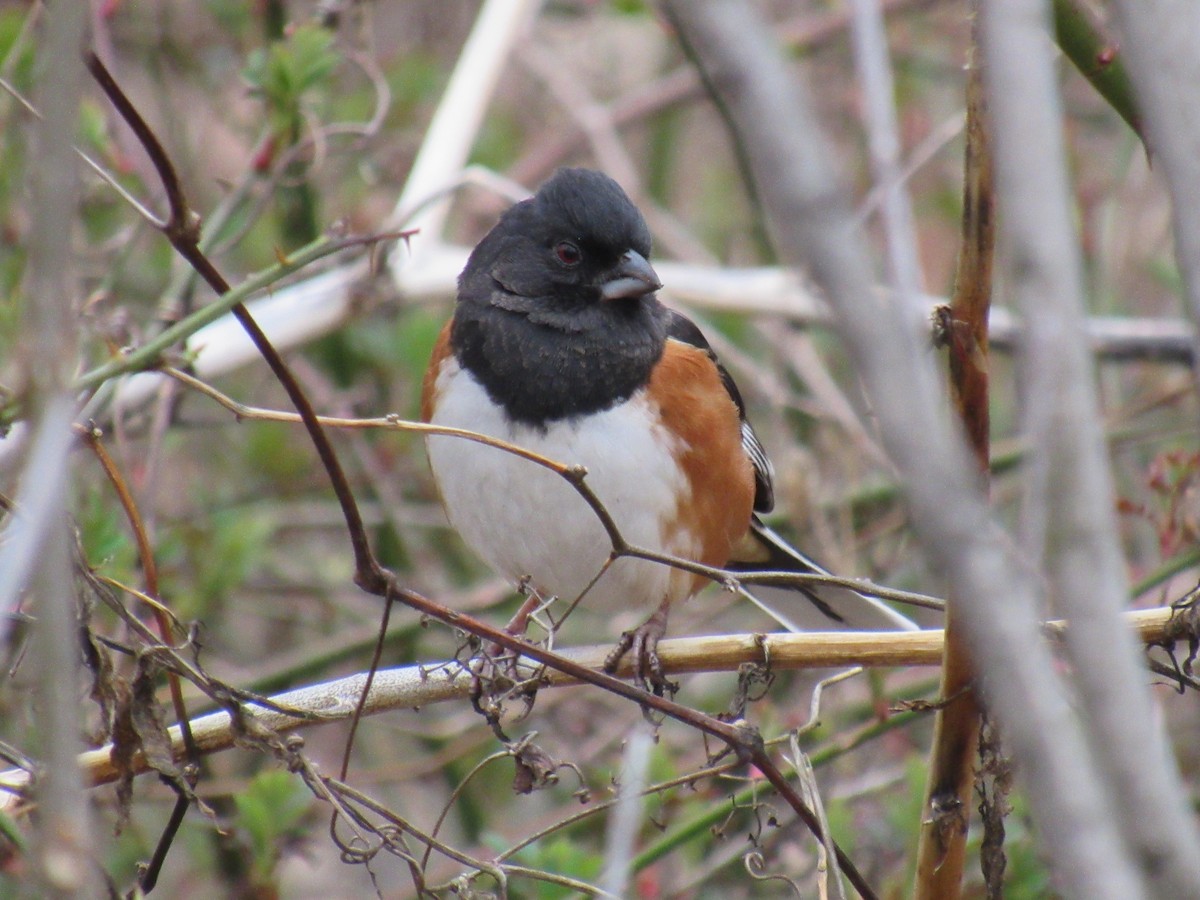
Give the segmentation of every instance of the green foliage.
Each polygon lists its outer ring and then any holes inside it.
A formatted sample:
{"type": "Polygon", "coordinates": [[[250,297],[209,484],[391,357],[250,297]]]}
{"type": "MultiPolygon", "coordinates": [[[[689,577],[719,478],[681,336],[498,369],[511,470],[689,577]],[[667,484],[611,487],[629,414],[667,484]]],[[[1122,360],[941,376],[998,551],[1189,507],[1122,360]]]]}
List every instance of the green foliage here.
{"type": "Polygon", "coordinates": [[[472,151],[471,162],[498,171],[502,171],[514,162],[523,147],[523,136],[516,117],[512,115],[497,115],[485,121],[472,151]]]}
{"type": "Polygon", "coordinates": [[[10,848],[4,847],[6,843],[18,852],[23,853],[27,851],[27,842],[23,832],[6,812],[0,809],[0,853],[7,853],[10,848]]]}
{"type": "Polygon", "coordinates": [[[923,753],[911,753],[904,761],[904,777],[901,783],[901,789],[891,794],[884,808],[884,816],[892,832],[896,837],[895,846],[911,848],[914,852],[906,858],[906,863],[899,877],[899,886],[912,885],[916,871],[916,854],[921,824],[925,817],[925,803],[924,798],[927,780],[927,761],[923,753]]]}
{"type": "Polygon", "coordinates": [[[635,16],[643,16],[648,15],[652,12],[649,6],[644,0],[610,0],[610,5],[613,10],[619,14],[635,16]]]}
{"type": "MultiPolygon", "coordinates": [[[[650,763],[646,777],[649,784],[662,783],[673,780],[681,774],[677,761],[669,751],[661,744],[657,742],[652,745],[650,755],[650,763]]],[[[647,798],[648,804],[655,804],[659,802],[653,798],[647,798]]]]}
{"type": "Polygon", "coordinates": [[[386,75],[389,88],[394,96],[388,123],[395,127],[408,127],[423,104],[435,99],[445,84],[447,73],[436,57],[418,50],[395,60],[386,75]]]}
{"type": "MultiPolygon", "coordinates": [[[[17,288],[23,275],[26,253],[18,237],[22,228],[20,201],[25,191],[28,174],[25,167],[24,140],[28,130],[18,125],[19,106],[12,98],[0,92],[0,380],[9,375],[2,366],[12,353],[12,336],[16,334],[20,316],[20,300],[17,288]]],[[[28,13],[23,7],[0,8],[0,64],[5,67],[4,75],[16,89],[27,93],[32,70],[34,42],[26,39],[23,45],[18,45],[28,13]]],[[[0,403],[6,398],[0,392],[0,403]]]]}
{"type": "Polygon", "coordinates": [[[253,24],[254,6],[246,3],[242,0],[205,0],[205,6],[217,21],[223,32],[229,35],[244,35],[253,24]]]}
{"type": "Polygon", "coordinates": [[[306,817],[314,803],[312,795],[300,779],[283,770],[272,769],[259,772],[243,790],[234,797],[237,813],[234,823],[238,831],[246,840],[250,856],[252,879],[259,885],[271,883],[274,871],[286,846],[304,836],[306,831],[306,817]]]}
{"type": "Polygon", "coordinates": [[[394,348],[395,354],[393,362],[401,366],[411,383],[419,384],[432,353],[434,345],[448,317],[448,311],[444,309],[415,308],[406,311],[397,319],[394,348]]]}
{"type": "MultiPolygon", "coordinates": [[[[322,27],[306,23],[290,30],[283,39],[251,54],[244,72],[246,79],[265,102],[273,136],[273,150],[279,152],[297,145],[305,131],[304,112],[328,86],[331,76],[340,61],[340,55],[334,51],[334,34],[322,27]]],[[[314,240],[321,231],[316,190],[308,180],[305,161],[297,156],[284,167],[285,180],[275,196],[283,247],[290,249],[314,240]]]]}
{"type": "Polygon", "coordinates": [[[18,42],[22,37],[29,11],[21,5],[11,5],[5,8],[0,8],[0,58],[5,68],[5,78],[19,90],[25,91],[29,86],[33,69],[36,44],[26,34],[24,43],[18,46],[18,42]],[[10,56],[15,52],[19,55],[14,57],[10,56]]]}
{"type": "Polygon", "coordinates": [[[351,325],[312,344],[307,352],[322,368],[339,388],[376,380],[390,370],[393,363],[392,337],[388,329],[381,329],[373,323],[360,323],[351,325]]]}
{"type": "Polygon", "coordinates": [[[282,40],[252,52],[243,73],[249,84],[264,99],[276,133],[282,135],[293,135],[299,129],[303,105],[320,89],[326,87],[330,76],[340,61],[340,55],[333,49],[334,37],[327,29],[306,23],[295,28],[282,40]]]}
{"type": "Polygon", "coordinates": [[[106,483],[89,484],[81,488],[76,507],[76,517],[85,557],[91,565],[101,569],[110,576],[119,580],[126,578],[133,570],[136,563],[136,548],[126,520],[119,511],[111,486],[106,483]]]}
{"type": "Polygon", "coordinates": [[[1184,285],[1182,276],[1174,259],[1166,256],[1160,256],[1147,261],[1145,265],[1145,269],[1155,281],[1180,298],[1184,296],[1184,285]]]}
{"type": "Polygon", "coordinates": [[[410,418],[418,415],[420,385],[435,342],[447,318],[447,312],[441,308],[413,307],[402,310],[393,323],[381,323],[373,318],[354,323],[309,346],[306,352],[333,380],[336,385],[343,388],[354,386],[371,390],[373,408],[399,412],[410,418]],[[392,397],[400,388],[400,398],[392,397]]]}
{"type": "Polygon", "coordinates": [[[676,110],[668,110],[654,120],[651,126],[646,157],[647,174],[645,187],[648,195],[660,203],[669,206],[671,202],[670,192],[671,180],[675,172],[675,161],[681,151],[680,140],[686,117],[676,110]]]}
{"type": "MultiPolygon", "coordinates": [[[[1004,849],[1006,860],[1004,879],[1005,896],[1017,900],[1049,898],[1057,896],[1052,889],[1049,870],[1037,850],[1029,816],[1028,802],[1022,793],[1013,793],[1009,798],[1012,804],[1012,811],[1005,818],[1005,838],[1004,849]]],[[[974,867],[967,875],[981,882],[976,861],[982,836],[981,829],[972,832],[968,845],[968,863],[974,867]]]]}
{"type": "Polygon", "coordinates": [[[1004,880],[1006,896],[1018,900],[1037,898],[1041,900],[1058,896],[1054,891],[1049,869],[1034,843],[1033,836],[1026,825],[1027,819],[1021,816],[1011,815],[1006,820],[1006,833],[1005,850],[1007,861],[1004,880]]]}
{"type": "Polygon", "coordinates": [[[182,618],[192,618],[215,612],[216,605],[224,600],[244,582],[246,577],[261,566],[268,540],[273,531],[273,520],[269,515],[251,508],[235,508],[217,511],[203,521],[194,519],[177,525],[176,532],[181,551],[178,573],[165,572],[164,574],[187,574],[187,579],[172,587],[176,610],[182,618]]]}
{"type": "Polygon", "coordinates": [[[246,429],[245,441],[242,448],[247,466],[258,476],[265,490],[280,496],[294,495],[306,489],[314,472],[315,452],[299,425],[264,423],[251,423],[246,429]]]}
{"type": "Polygon", "coordinates": [[[85,98],[80,104],[79,113],[80,118],[79,143],[81,148],[90,153],[94,152],[110,158],[112,148],[108,130],[108,109],[95,100],[85,98]]]}
{"type": "Polygon", "coordinates": [[[823,803],[830,834],[839,846],[853,859],[857,856],[858,829],[852,804],[841,798],[826,798],[823,803]]]}
{"type": "MultiPolygon", "coordinates": [[[[21,319],[21,307],[19,295],[8,288],[9,277],[18,278],[21,264],[17,254],[8,254],[0,249],[0,411],[4,410],[11,398],[9,392],[15,390],[15,385],[5,384],[4,379],[10,374],[2,365],[10,358],[14,350],[12,338],[18,331],[18,326],[21,319]],[[10,268],[18,271],[10,273],[10,268]]],[[[4,432],[5,418],[0,414],[0,437],[4,432]]]]}
{"type": "MultiPolygon", "coordinates": [[[[553,836],[523,849],[516,857],[521,864],[552,873],[564,873],[573,878],[595,883],[601,874],[604,863],[603,854],[569,837],[553,836]]],[[[559,900],[563,898],[577,896],[576,892],[566,887],[545,882],[529,880],[522,883],[519,895],[544,900],[559,900]]]]}

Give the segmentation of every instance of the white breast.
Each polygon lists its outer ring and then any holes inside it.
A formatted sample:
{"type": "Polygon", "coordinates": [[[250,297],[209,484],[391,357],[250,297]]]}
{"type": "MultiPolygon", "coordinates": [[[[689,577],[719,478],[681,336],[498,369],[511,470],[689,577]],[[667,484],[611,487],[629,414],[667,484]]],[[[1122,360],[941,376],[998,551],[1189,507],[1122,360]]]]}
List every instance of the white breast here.
{"type": "MultiPolygon", "coordinates": [[[[430,461],[449,519],[468,545],[493,568],[516,583],[527,577],[542,595],[572,601],[583,592],[602,569],[612,547],[605,531],[585,501],[562,477],[545,468],[500,449],[455,437],[431,436],[426,439],[430,461]]],[[[690,488],[672,453],[672,437],[662,431],[643,391],[611,410],[550,425],[547,431],[510,423],[473,376],[450,358],[444,362],[436,384],[437,408],[432,423],[467,429],[493,436],[570,466],[578,463],[588,468],[587,483],[603,503],[627,541],[642,548],[695,558],[699,542],[680,530],[667,528],[676,515],[677,498],[690,488]]],[[[648,612],[665,599],[677,600],[690,589],[691,577],[654,562],[624,558],[616,562],[587,593],[583,602],[594,608],[620,609],[638,606],[648,612]]]]}

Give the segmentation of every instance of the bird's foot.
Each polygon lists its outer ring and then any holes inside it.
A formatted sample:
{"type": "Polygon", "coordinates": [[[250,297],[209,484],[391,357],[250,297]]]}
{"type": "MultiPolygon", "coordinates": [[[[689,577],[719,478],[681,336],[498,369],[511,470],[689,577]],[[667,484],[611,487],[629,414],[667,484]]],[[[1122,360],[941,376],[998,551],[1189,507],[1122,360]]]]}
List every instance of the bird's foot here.
{"type": "MultiPolygon", "coordinates": [[[[542,666],[522,665],[520,652],[508,648],[498,642],[492,641],[483,644],[478,658],[472,666],[473,677],[472,696],[481,701],[485,699],[495,708],[495,720],[499,722],[499,711],[504,701],[518,697],[524,704],[524,710],[516,716],[522,719],[532,710],[537,691],[541,684],[542,666]]],[[[528,641],[527,631],[529,623],[534,616],[547,602],[525,579],[520,583],[519,589],[524,598],[522,605],[503,629],[507,635],[528,641]]],[[[476,702],[477,711],[487,713],[480,702],[476,702]]]]}
{"type": "Polygon", "coordinates": [[[678,689],[678,683],[667,679],[661,660],[657,652],[657,645],[666,632],[667,610],[663,605],[641,625],[623,633],[619,642],[605,660],[604,670],[611,674],[615,673],[622,659],[629,653],[635,684],[658,696],[674,696],[678,689]]]}
{"type": "MultiPolygon", "coordinates": [[[[518,586],[518,590],[524,598],[522,604],[503,629],[506,634],[516,638],[527,638],[527,633],[530,621],[534,614],[546,605],[547,601],[534,589],[527,578],[522,580],[518,586]]],[[[490,643],[486,649],[491,658],[501,660],[508,658],[515,664],[515,656],[507,652],[499,643],[490,643]]]]}

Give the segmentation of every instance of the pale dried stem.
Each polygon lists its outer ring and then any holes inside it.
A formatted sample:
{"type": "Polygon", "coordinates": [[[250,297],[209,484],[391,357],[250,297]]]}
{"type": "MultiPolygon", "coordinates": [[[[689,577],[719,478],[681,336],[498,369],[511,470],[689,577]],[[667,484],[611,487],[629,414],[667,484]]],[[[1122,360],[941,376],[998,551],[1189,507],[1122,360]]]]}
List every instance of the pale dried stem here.
{"type": "MultiPolygon", "coordinates": [[[[745,663],[768,663],[773,670],[916,667],[940,665],[943,649],[943,633],[939,629],[916,632],[837,632],[738,634],[666,639],[658,645],[666,673],[735,672],[745,663]]],[[[365,716],[467,699],[472,689],[473,672],[462,662],[447,660],[378,670],[362,711],[365,716]]],[[[361,673],[267,697],[274,708],[264,709],[247,700],[245,710],[259,725],[278,733],[349,719],[360,701],[367,674],[361,673]]],[[[191,725],[200,753],[212,753],[233,747],[236,737],[228,712],[216,712],[193,718],[191,725]]],[[[1172,609],[1160,608],[1129,613],[1124,619],[1131,632],[1145,645],[1168,641],[1175,632],[1172,609]]],[[[110,745],[82,753],[79,762],[89,784],[109,783],[118,777],[110,745]]],[[[575,678],[523,659],[518,670],[539,680],[540,687],[555,688],[580,684],[575,678]]],[[[0,773],[0,809],[13,805],[29,782],[28,774],[17,769],[0,773]]],[[[562,650],[561,655],[584,666],[598,670],[611,650],[610,645],[562,650]]],[[[1070,629],[1066,623],[1052,622],[1045,625],[1045,633],[1057,641],[1070,629]]],[[[184,748],[178,726],[170,728],[174,753],[181,758],[184,748]]],[[[138,772],[148,770],[140,755],[133,763],[138,772]]],[[[632,676],[627,661],[617,673],[623,678],[632,676]]]]}
{"type": "MultiPolygon", "coordinates": [[[[1089,813],[1112,819],[1123,839],[1118,860],[1107,858],[1112,848],[1101,842],[1077,842],[1119,882],[1107,881],[1096,896],[1200,897],[1200,835],[1144,675],[1138,648],[1121,625],[1120,615],[1126,604],[1126,570],[1116,518],[1115,491],[1100,413],[1095,368],[1084,335],[1083,269],[1063,136],[1055,60],[1044,30],[1048,23],[1046,4],[1038,0],[991,0],[984,5],[985,76],[993,126],[999,218],[1008,246],[1009,280],[1026,319],[1023,424],[1031,442],[1027,545],[1031,556],[1043,556],[1051,609],[1079,623],[1067,640],[1083,722],[1090,737],[1087,759],[1076,755],[1074,764],[1082,768],[1094,761],[1102,805],[1089,813]]],[[[1193,237],[1186,229],[1177,232],[1185,265],[1193,237]]],[[[1193,203],[1194,184],[1176,203],[1193,203]]],[[[1152,80],[1167,79],[1167,72],[1155,72],[1152,80]]]]}
{"type": "Polygon", "coordinates": [[[66,509],[74,406],[70,394],[70,376],[78,361],[76,308],[80,288],[74,278],[72,232],[78,216],[78,182],[72,150],[85,72],[79,54],[86,30],[87,4],[57,3],[44,22],[36,72],[37,102],[45,116],[35,124],[29,154],[30,227],[26,281],[21,292],[22,332],[16,343],[35,436],[20,488],[18,514],[8,519],[6,550],[22,546],[30,556],[16,562],[0,591],[13,597],[18,589],[28,589],[30,607],[37,616],[29,655],[32,672],[32,739],[41,764],[35,787],[39,811],[28,861],[37,894],[49,898],[87,898],[101,895],[93,867],[94,838],[90,807],[77,764],[82,724],[77,678],[80,667],[77,615],[66,509]],[[28,583],[14,583],[14,576],[23,569],[29,574],[28,583]]]}
{"type": "Polygon", "coordinates": [[[665,6],[674,25],[715,86],[748,155],[781,257],[793,264],[806,264],[837,310],[842,336],[874,407],[889,452],[906,485],[915,527],[932,562],[949,576],[954,595],[962,599],[963,620],[989,706],[1000,718],[1024,779],[1042,847],[1052,856],[1057,882],[1066,893],[1099,898],[1137,896],[1137,881],[1123,855],[1115,824],[1107,815],[1105,791],[1078,723],[1072,717],[1067,694],[1037,627],[1038,582],[1024,567],[988,510],[970,454],[946,415],[929,356],[908,312],[877,298],[867,277],[871,267],[812,106],[794,74],[785,66],[767,28],[751,7],[728,0],[670,0],[665,6]]]}

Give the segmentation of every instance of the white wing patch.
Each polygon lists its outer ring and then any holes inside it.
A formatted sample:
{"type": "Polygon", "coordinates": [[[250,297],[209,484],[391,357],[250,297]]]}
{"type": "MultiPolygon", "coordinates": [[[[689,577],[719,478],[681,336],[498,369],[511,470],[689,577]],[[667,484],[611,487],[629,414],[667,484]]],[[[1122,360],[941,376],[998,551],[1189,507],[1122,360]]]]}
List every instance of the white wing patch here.
{"type": "Polygon", "coordinates": [[[769,486],[773,485],[775,476],[773,466],[757,435],[748,421],[742,418],[741,425],[741,438],[742,446],[752,463],[753,467],[759,478],[769,486]]]}

